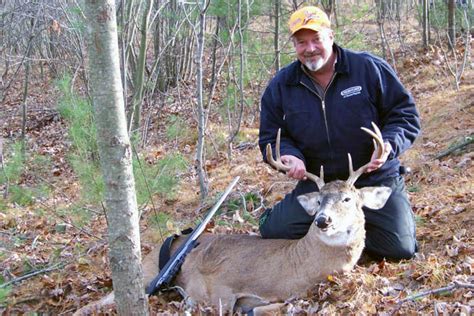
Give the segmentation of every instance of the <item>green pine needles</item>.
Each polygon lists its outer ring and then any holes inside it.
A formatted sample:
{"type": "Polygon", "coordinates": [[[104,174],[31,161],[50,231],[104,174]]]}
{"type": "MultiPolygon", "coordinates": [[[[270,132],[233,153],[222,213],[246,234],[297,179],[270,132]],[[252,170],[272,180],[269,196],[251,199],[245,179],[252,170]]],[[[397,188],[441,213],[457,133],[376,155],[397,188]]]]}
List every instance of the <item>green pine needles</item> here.
{"type": "MultiPolygon", "coordinates": [[[[87,216],[78,213],[89,213],[88,208],[100,205],[103,200],[105,187],[100,170],[99,158],[96,137],[96,129],[93,118],[93,109],[91,103],[85,98],[77,94],[72,87],[71,77],[66,75],[56,82],[61,95],[58,105],[59,114],[68,122],[68,137],[71,142],[71,147],[67,156],[69,162],[78,178],[81,189],[81,200],[79,204],[71,207],[82,223],[87,222],[87,216]]],[[[138,205],[143,205],[149,203],[152,196],[157,195],[167,198],[173,198],[175,194],[175,189],[179,184],[179,174],[187,168],[188,164],[185,158],[180,154],[176,152],[169,153],[155,163],[151,164],[143,161],[141,153],[136,151],[134,145],[133,166],[138,205]]],[[[176,137],[176,131],[184,130],[177,127],[169,136],[176,137]]]]}
{"type": "Polygon", "coordinates": [[[21,206],[26,206],[33,205],[36,199],[40,199],[48,196],[50,191],[47,185],[38,183],[43,174],[47,173],[51,164],[49,158],[39,155],[29,153],[23,150],[23,145],[22,141],[18,141],[11,144],[6,144],[4,150],[4,163],[0,171],[0,185],[2,188],[2,192],[0,200],[0,209],[7,209],[8,202],[21,206]],[[28,182],[24,180],[26,174],[30,174],[28,182]],[[32,173],[40,177],[31,177],[32,173]]]}

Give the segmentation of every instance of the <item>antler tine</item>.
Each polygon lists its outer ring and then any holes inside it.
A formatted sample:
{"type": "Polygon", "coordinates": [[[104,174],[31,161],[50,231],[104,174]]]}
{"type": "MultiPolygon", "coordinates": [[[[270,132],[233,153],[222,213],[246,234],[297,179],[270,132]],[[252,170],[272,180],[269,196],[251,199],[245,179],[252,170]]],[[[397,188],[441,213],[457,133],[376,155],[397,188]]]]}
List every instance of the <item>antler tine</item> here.
{"type": "Polygon", "coordinates": [[[266,149],[266,158],[267,160],[275,169],[280,170],[286,172],[290,170],[291,169],[290,167],[285,165],[281,162],[280,149],[280,145],[281,129],[279,129],[277,135],[275,150],[276,154],[276,161],[273,157],[271,145],[270,143],[267,144],[266,149]]]}
{"type": "Polygon", "coordinates": [[[279,128],[277,133],[276,146],[275,145],[276,157],[277,161],[281,161],[280,150],[281,131],[281,128],[279,128]]]}
{"type": "MultiPolygon", "coordinates": [[[[267,144],[266,149],[266,159],[275,169],[286,172],[292,168],[284,164],[281,160],[280,151],[280,147],[281,129],[279,129],[277,134],[276,145],[275,147],[276,161],[273,157],[271,145],[270,143],[267,144]]],[[[306,178],[310,179],[311,181],[315,182],[320,190],[325,184],[323,179],[324,175],[323,166],[321,166],[320,173],[320,177],[311,173],[306,171],[305,174],[306,178]]]]}
{"type": "Polygon", "coordinates": [[[373,126],[374,131],[364,127],[360,128],[373,137],[374,147],[374,151],[377,151],[377,157],[380,158],[382,157],[383,153],[384,146],[383,141],[383,137],[381,132],[377,125],[373,122],[371,122],[372,128],[373,126]]]}
{"type": "MultiPolygon", "coordinates": [[[[376,156],[379,160],[383,156],[384,148],[383,138],[380,130],[375,123],[371,122],[374,131],[364,127],[361,127],[361,129],[373,137],[374,148],[374,152],[377,152],[376,156]]],[[[367,169],[370,161],[355,171],[353,170],[352,159],[350,154],[348,154],[349,168],[349,177],[346,182],[350,185],[353,185],[357,180],[367,169]]]]}
{"type": "Polygon", "coordinates": [[[320,175],[319,177],[316,175],[306,171],[305,174],[306,177],[317,184],[318,188],[320,189],[325,185],[324,180],[324,172],[322,164],[320,170],[320,175]]]}

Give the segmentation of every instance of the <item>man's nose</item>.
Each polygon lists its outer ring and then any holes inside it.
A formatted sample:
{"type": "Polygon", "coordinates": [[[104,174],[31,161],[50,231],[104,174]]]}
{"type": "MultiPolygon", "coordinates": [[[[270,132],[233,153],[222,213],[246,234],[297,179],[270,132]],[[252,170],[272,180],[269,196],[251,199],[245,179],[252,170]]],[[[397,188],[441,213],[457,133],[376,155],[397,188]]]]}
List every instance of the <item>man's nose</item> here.
{"type": "Polygon", "coordinates": [[[310,42],[307,47],[307,50],[310,52],[314,52],[316,49],[316,44],[310,42]]]}

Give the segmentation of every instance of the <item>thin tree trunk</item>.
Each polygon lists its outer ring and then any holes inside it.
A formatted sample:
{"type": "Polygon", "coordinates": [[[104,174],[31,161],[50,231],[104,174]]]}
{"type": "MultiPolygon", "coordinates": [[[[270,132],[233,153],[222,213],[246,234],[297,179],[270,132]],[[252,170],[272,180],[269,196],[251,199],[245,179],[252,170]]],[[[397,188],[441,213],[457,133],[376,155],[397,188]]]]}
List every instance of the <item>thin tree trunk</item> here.
{"type": "Polygon", "coordinates": [[[337,0],[333,0],[333,7],[334,19],[336,27],[337,28],[339,27],[338,14],[337,12],[338,8],[337,4],[337,0]]]}
{"type": "Polygon", "coordinates": [[[205,140],[205,132],[206,128],[205,119],[206,118],[203,100],[203,62],[204,40],[205,18],[205,14],[209,2],[205,3],[203,9],[199,4],[199,32],[197,36],[197,54],[196,58],[197,62],[197,98],[198,120],[198,142],[196,151],[197,171],[199,180],[201,201],[203,202],[208,194],[208,181],[205,166],[204,148],[205,140]]]}
{"type": "Polygon", "coordinates": [[[133,131],[138,130],[140,125],[141,113],[144,91],[144,80],[146,61],[147,44],[148,22],[150,15],[152,7],[152,0],[148,0],[146,4],[145,10],[142,21],[141,28],[141,38],[140,49],[137,66],[135,70],[134,90],[131,115],[130,116],[131,124],[129,124],[129,134],[133,131]]]}
{"type": "Polygon", "coordinates": [[[125,27],[125,0],[121,2],[120,13],[120,18],[121,30],[120,34],[121,56],[120,63],[121,61],[121,71],[122,75],[121,80],[122,80],[123,92],[124,108],[127,109],[127,95],[128,97],[127,88],[128,90],[127,83],[127,56],[126,52],[127,48],[126,36],[125,27]]]}
{"type": "MultiPolygon", "coordinates": [[[[22,114],[22,128],[21,132],[22,146],[23,155],[26,149],[25,142],[26,134],[27,112],[28,107],[27,100],[28,95],[29,79],[31,67],[30,62],[30,56],[32,49],[32,44],[35,37],[35,33],[38,19],[37,20],[37,16],[31,18],[31,28],[28,43],[27,49],[25,53],[25,79],[23,95],[22,114]]],[[[36,14],[39,15],[39,9],[36,14]]]]}
{"type": "Polygon", "coordinates": [[[379,32],[381,41],[381,44],[382,56],[385,60],[387,56],[386,51],[386,41],[383,28],[384,20],[385,19],[384,8],[383,0],[377,0],[377,23],[379,28],[379,32]]]}
{"type": "Polygon", "coordinates": [[[228,143],[228,159],[231,160],[232,148],[233,141],[240,131],[240,127],[242,119],[244,104],[244,64],[245,60],[244,51],[244,41],[242,29],[242,18],[241,14],[242,10],[242,1],[238,0],[238,17],[237,21],[239,38],[239,55],[240,59],[239,76],[239,89],[238,91],[239,95],[239,99],[238,116],[236,122],[235,121],[236,126],[233,130],[232,125],[232,115],[229,115],[229,129],[230,133],[228,143]]]}
{"type": "Polygon", "coordinates": [[[281,0],[275,0],[275,5],[274,9],[275,17],[275,29],[274,40],[275,60],[275,72],[278,72],[280,69],[280,46],[279,42],[280,24],[281,4],[281,0]]]}
{"type": "Polygon", "coordinates": [[[221,18],[222,17],[218,16],[216,22],[216,26],[214,36],[212,54],[212,65],[211,80],[209,88],[210,88],[210,92],[209,95],[211,95],[213,87],[215,86],[215,83],[217,79],[216,76],[216,71],[217,53],[217,49],[219,41],[219,32],[220,28],[221,18]]]}
{"type": "Polygon", "coordinates": [[[86,13],[90,32],[88,38],[90,80],[91,84],[91,93],[97,130],[97,139],[102,171],[106,188],[105,193],[105,203],[107,211],[108,226],[109,254],[117,310],[119,315],[148,315],[148,306],[143,284],[143,273],[140,261],[141,257],[139,227],[139,221],[134,180],[132,169],[132,152],[127,130],[127,125],[123,100],[123,93],[121,81],[115,5],[114,0],[86,0],[86,13]]]}
{"type": "Polygon", "coordinates": [[[450,48],[454,49],[456,40],[455,35],[455,0],[448,0],[448,39],[450,48]]]}
{"type": "MultiPolygon", "coordinates": [[[[29,77],[30,73],[30,63],[29,59],[26,60],[25,69],[25,78],[23,95],[22,112],[22,127],[21,131],[22,149],[24,152],[25,148],[26,129],[27,119],[27,113],[28,105],[27,101],[28,95],[29,77]]],[[[29,58],[28,55],[27,58],[29,58]]]]}
{"type": "Polygon", "coordinates": [[[428,30],[429,26],[428,21],[428,14],[429,10],[427,9],[429,8],[428,1],[430,0],[422,0],[422,33],[423,46],[425,49],[428,48],[428,30]]]}

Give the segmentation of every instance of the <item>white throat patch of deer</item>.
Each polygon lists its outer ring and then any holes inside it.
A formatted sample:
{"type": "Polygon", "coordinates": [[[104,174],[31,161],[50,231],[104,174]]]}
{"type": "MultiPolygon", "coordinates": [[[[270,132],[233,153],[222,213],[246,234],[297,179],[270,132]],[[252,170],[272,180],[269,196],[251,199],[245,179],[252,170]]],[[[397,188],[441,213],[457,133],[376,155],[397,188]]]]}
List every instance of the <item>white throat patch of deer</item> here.
{"type": "MultiPolygon", "coordinates": [[[[353,171],[351,158],[349,154],[349,165],[350,175],[347,181],[339,180],[324,184],[322,167],[319,177],[308,172],[305,176],[317,184],[319,191],[298,196],[298,201],[314,219],[306,236],[298,240],[264,239],[258,236],[242,235],[221,235],[203,234],[198,240],[199,244],[187,257],[174,283],[185,291],[190,301],[220,307],[225,311],[247,311],[253,309],[256,314],[270,304],[284,301],[292,297],[305,295],[308,290],[331,274],[350,271],[358,261],[364,247],[365,237],[363,205],[375,210],[383,207],[391,192],[391,188],[381,187],[368,187],[357,189],[353,186],[358,177],[366,171],[367,165],[360,167],[357,171],[353,171]]],[[[146,284],[150,282],[158,272],[158,258],[159,246],[143,260],[146,284]]],[[[272,157],[271,146],[267,145],[267,161],[278,170],[288,171],[287,167],[281,162],[279,150],[280,132],[275,145],[276,160],[272,157]]],[[[376,143],[375,150],[382,154],[383,143],[381,133],[375,125],[375,133],[369,131],[376,143]]],[[[172,251],[176,249],[184,238],[172,246],[172,251]]]]}

